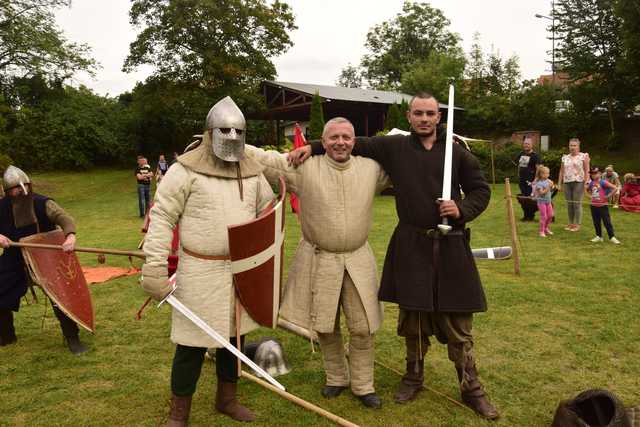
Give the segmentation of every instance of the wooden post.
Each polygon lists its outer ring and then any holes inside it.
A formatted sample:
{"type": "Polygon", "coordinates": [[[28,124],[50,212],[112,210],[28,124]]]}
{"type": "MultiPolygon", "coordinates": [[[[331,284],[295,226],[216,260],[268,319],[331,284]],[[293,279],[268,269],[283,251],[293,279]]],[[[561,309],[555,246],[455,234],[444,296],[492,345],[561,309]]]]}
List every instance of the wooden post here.
{"type": "Polygon", "coordinates": [[[513,207],[512,196],[509,178],[505,178],[505,198],[510,229],[512,252],[514,263],[514,273],[520,276],[520,261],[518,248],[517,241],[517,232],[515,219],[513,207]]]}
{"type": "Polygon", "coordinates": [[[340,417],[301,398],[285,391],[279,389],[255,376],[244,371],[241,371],[241,376],[254,382],[261,386],[278,394],[288,400],[302,407],[318,414],[341,426],[348,427],[359,427],[358,425],[340,417]]]}
{"type": "Polygon", "coordinates": [[[492,178],[493,184],[493,188],[495,188],[496,183],[495,172],[494,153],[494,143],[492,140],[490,143],[491,164],[492,178]]]}

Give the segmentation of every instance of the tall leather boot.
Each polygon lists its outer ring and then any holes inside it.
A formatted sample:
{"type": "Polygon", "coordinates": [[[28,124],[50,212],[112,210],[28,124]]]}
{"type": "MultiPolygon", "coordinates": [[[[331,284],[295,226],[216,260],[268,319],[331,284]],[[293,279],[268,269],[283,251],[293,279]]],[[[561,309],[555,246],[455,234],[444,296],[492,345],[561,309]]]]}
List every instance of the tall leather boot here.
{"type": "Polygon", "coordinates": [[[186,427],[190,413],[192,398],[192,396],[179,396],[172,394],[169,418],[166,424],[166,427],[186,427]]]}
{"type": "Polygon", "coordinates": [[[460,384],[461,396],[463,403],[479,415],[484,418],[491,420],[495,420],[499,418],[499,413],[489,400],[478,378],[476,365],[472,361],[465,366],[464,370],[456,366],[456,368],[460,384]]]}
{"type": "Polygon", "coordinates": [[[420,344],[417,337],[405,337],[407,354],[406,361],[406,372],[402,378],[399,386],[395,394],[394,399],[396,403],[405,403],[414,399],[423,388],[424,376],[424,359],[428,346],[428,341],[422,341],[422,349],[418,349],[420,344]]]}
{"type": "Polygon", "coordinates": [[[17,342],[17,338],[15,334],[13,319],[13,312],[10,310],[0,310],[0,346],[5,346],[17,342]]]}
{"type": "Polygon", "coordinates": [[[239,403],[236,396],[237,388],[237,383],[225,382],[218,380],[215,407],[216,410],[228,416],[237,421],[248,422],[255,420],[255,415],[250,410],[239,403]]]}

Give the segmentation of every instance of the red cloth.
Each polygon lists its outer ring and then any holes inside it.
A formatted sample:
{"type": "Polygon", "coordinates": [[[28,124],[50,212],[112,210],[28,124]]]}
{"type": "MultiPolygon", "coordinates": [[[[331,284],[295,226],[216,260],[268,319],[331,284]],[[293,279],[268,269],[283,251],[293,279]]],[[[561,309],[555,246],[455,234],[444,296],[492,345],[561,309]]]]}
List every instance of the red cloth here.
{"type": "MultiPolygon", "coordinates": [[[[294,129],[294,140],[293,142],[294,148],[299,148],[306,145],[306,141],[302,132],[300,125],[296,122],[294,129]]],[[[296,214],[299,213],[299,201],[297,197],[294,193],[290,193],[290,201],[292,209],[296,214]]]]}
{"type": "Polygon", "coordinates": [[[623,187],[621,192],[621,196],[619,202],[620,208],[626,211],[633,212],[640,212],[640,184],[634,183],[625,183],[623,187]]]}

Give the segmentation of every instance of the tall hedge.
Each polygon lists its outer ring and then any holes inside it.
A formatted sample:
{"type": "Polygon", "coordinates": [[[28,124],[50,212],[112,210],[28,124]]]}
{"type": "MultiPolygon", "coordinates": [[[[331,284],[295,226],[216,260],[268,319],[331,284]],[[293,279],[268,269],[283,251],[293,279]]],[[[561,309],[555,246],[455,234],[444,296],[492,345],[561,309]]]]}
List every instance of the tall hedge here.
{"type": "Polygon", "coordinates": [[[308,136],[310,140],[319,139],[321,138],[323,130],[325,123],[323,112],[321,99],[317,91],[312,100],[308,130],[308,136]]]}

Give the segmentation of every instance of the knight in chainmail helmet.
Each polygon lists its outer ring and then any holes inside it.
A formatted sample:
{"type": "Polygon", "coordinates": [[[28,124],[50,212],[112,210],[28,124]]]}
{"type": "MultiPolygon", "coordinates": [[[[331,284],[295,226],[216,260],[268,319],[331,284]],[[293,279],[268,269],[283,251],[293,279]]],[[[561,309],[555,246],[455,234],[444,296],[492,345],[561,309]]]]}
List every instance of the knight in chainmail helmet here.
{"type": "MultiPolygon", "coordinates": [[[[235,346],[234,292],[229,260],[228,226],[253,220],[274,199],[273,191],[262,173],[263,169],[257,162],[243,155],[246,126],[244,115],[229,96],[213,105],[206,118],[202,141],[193,142],[167,172],[157,190],[153,206],[150,211],[150,223],[144,246],[146,261],[142,269],[142,285],[145,291],[158,300],[163,299],[171,289],[167,279],[167,259],[171,249],[172,231],[177,224],[180,231],[179,267],[177,271],[175,296],[235,346]]],[[[176,345],[171,378],[171,408],[167,426],[176,427],[187,425],[192,397],[196,388],[206,348],[215,348],[217,384],[215,407],[218,411],[238,421],[252,421],[255,417],[254,413],[239,402],[236,395],[238,375],[236,358],[175,309],[172,316],[171,339],[176,345]]],[[[246,334],[259,326],[243,307],[239,324],[241,346],[246,334]]]]}
{"type": "Polygon", "coordinates": [[[216,156],[221,159],[228,162],[238,162],[244,158],[244,151],[246,124],[244,116],[233,100],[229,97],[225,97],[211,108],[206,119],[207,128],[211,135],[213,151],[216,156]]]}
{"type": "MultiPolygon", "coordinates": [[[[75,245],[75,222],[56,202],[47,197],[33,192],[31,179],[25,172],[14,166],[9,166],[3,176],[3,188],[7,195],[0,200],[0,245],[4,250],[0,257],[0,346],[8,345],[17,342],[12,313],[19,311],[20,299],[26,292],[28,279],[23,258],[19,248],[9,246],[10,242],[38,233],[50,231],[57,227],[62,229],[66,237],[63,247],[64,251],[72,251],[75,245]]],[[[60,323],[65,340],[71,352],[77,354],[87,351],[87,347],[79,341],[79,330],[77,324],[59,309],[52,300],[54,312],[60,323]]]]}

